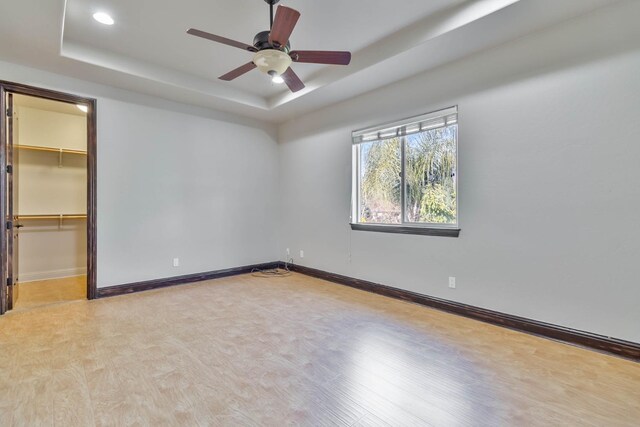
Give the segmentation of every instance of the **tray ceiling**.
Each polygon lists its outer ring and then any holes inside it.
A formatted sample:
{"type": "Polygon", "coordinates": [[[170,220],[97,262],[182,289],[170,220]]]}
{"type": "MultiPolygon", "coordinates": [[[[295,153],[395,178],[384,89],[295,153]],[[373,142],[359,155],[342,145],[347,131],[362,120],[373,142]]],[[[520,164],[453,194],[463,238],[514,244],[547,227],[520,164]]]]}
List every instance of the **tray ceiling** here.
{"type": "Polygon", "coordinates": [[[15,42],[0,46],[0,58],[48,70],[182,102],[236,113],[268,121],[278,122],[416,74],[615,1],[611,0],[442,0],[404,0],[392,1],[370,0],[282,0],[281,4],[301,11],[301,18],[291,38],[292,48],[310,50],[349,50],[353,52],[352,64],[346,67],[294,63],[293,68],[308,87],[294,95],[283,85],[274,84],[262,73],[254,71],[231,82],[222,82],[216,77],[251,60],[251,53],[186,35],[186,29],[193,27],[251,44],[255,33],[269,29],[268,5],[262,0],[183,0],[179,2],[162,0],[53,0],[46,2],[35,0],[22,0],[6,7],[12,13],[0,15],[0,35],[15,42]],[[90,17],[97,11],[106,11],[116,20],[113,26],[100,25],[90,17]],[[20,22],[32,22],[28,27],[20,22]]]}

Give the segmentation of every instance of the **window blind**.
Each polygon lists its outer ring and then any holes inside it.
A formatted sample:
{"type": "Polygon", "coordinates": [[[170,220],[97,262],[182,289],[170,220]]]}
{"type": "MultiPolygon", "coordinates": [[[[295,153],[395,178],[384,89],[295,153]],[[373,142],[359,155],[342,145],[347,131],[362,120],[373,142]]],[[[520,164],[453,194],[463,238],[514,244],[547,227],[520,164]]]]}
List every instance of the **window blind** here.
{"type": "Polygon", "coordinates": [[[424,131],[436,129],[452,125],[457,123],[458,115],[457,106],[426,114],[409,118],[402,120],[352,132],[352,136],[353,144],[359,144],[374,141],[409,135],[424,131]]]}

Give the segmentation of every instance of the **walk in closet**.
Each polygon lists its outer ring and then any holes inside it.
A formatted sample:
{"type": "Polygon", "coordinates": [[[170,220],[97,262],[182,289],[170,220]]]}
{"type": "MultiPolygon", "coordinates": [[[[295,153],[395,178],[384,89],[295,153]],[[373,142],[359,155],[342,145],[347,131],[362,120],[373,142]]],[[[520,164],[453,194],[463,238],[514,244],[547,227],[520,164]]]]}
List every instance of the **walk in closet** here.
{"type": "Polygon", "coordinates": [[[16,94],[13,98],[12,174],[13,208],[13,273],[18,275],[14,277],[15,309],[73,299],[82,299],[86,297],[87,233],[87,127],[86,108],[73,104],[16,94]]]}

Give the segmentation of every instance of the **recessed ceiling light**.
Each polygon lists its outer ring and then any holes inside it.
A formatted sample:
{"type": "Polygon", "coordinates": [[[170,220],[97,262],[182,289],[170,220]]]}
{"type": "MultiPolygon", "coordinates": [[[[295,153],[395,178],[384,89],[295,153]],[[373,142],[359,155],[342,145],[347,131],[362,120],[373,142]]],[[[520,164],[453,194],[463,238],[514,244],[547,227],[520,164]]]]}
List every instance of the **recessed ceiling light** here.
{"type": "Polygon", "coordinates": [[[88,112],[88,106],[80,104],[77,104],[77,108],[83,112],[86,113],[88,112]]]}
{"type": "Polygon", "coordinates": [[[98,12],[93,14],[93,18],[98,22],[107,25],[113,25],[115,21],[114,21],[112,17],[106,13],[102,12],[98,12]]]}

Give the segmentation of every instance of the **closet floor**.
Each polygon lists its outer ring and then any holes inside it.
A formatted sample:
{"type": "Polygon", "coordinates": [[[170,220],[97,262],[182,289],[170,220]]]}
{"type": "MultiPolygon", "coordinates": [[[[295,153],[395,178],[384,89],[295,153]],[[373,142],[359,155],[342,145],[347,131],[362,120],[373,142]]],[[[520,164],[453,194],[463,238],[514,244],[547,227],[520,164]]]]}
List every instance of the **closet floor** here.
{"type": "Polygon", "coordinates": [[[86,299],[86,276],[78,276],[29,282],[19,284],[18,298],[15,303],[14,310],[23,310],[68,301],[86,299]]]}

